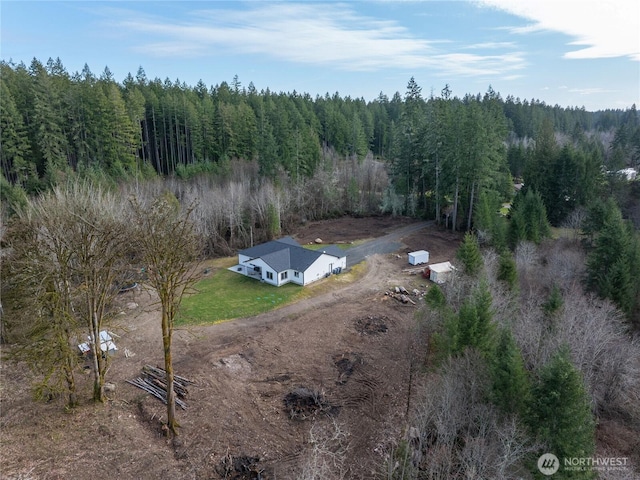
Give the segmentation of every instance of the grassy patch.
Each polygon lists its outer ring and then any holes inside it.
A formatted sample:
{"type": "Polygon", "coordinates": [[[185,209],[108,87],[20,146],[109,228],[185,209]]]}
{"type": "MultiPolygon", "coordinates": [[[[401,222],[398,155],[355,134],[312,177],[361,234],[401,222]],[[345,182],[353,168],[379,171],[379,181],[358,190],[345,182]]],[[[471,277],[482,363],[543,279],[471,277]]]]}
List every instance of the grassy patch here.
{"type": "Polygon", "coordinates": [[[556,239],[563,238],[576,239],[580,238],[581,234],[580,230],[576,229],[561,227],[551,227],[551,234],[552,238],[556,239]]]}
{"type": "MultiPolygon", "coordinates": [[[[313,244],[304,245],[304,249],[305,248],[316,251],[320,250],[327,247],[327,244],[317,244],[313,243],[313,244]]],[[[353,244],[355,243],[339,243],[335,245],[342,250],[347,250],[355,245],[353,244]]]]}
{"type": "Polygon", "coordinates": [[[348,272],[315,282],[304,287],[291,283],[278,287],[226,270],[237,262],[235,257],[207,262],[202,268],[211,268],[213,273],[199,281],[194,286],[195,292],[183,299],[179,317],[176,321],[176,325],[196,325],[217,323],[221,321],[257,315],[283,306],[289,303],[321,294],[355,280],[365,271],[360,268],[355,268],[348,272]]]}

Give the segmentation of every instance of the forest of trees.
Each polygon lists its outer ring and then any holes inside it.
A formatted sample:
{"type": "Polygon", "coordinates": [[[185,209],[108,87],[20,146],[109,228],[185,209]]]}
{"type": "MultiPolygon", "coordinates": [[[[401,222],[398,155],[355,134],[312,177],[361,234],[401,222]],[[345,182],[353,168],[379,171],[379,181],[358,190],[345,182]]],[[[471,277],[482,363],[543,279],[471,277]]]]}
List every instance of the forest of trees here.
{"type": "Polygon", "coordinates": [[[515,249],[522,239],[538,243],[549,234],[548,226],[586,227],[588,248],[593,248],[589,287],[614,300],[630,315],[636,312],[638,280],[631,266],[636,265],[637,232],[640,222],[640,186],[615,173],[624,168],[640,166],[640,119],[636,108],[588,112],[581,108],[550,107],[537,100],[504,99],[489,86],[487,93],[455,97],[446,84],[439,95],[425,95],[412,77],[403,96],[398,91],[390,99],[382,93],[373,102],[335,95],[312,98],[308,94],[256,91],[252,84],[245,88],[238,78],[211,87],[147,78],[142,68],[119,84],[107,68],[97,77],[86,65],[82,72],[69,74],[59,59],[43,63],[35,59],[29,65],[0,62],[1,137],[0,142],[2,211],[5,219],[30,197],[77,179],[152,198],[167,188],[184,204],[195,204],[193,217],[204,242],[205,254],[228,254],[257,242],[278,236],[300,222],[348,214],[361,215],[388,213],[433,219],[451,230],[476,231],[480,240],[500,248],[515,249]],[[614,219],[620,219],[602,235],[624,234],[620,247],[607,257],[606,242],[595,235],[614,219]],[[495,215],[506,204],[512,205],[507,218],[495,215]],[[514,183],[525,183],[514,199],[514,183]]]}
{"type": "MultiPolygon", "coordinates": [[[[486,478],[505,478],[512,472],[530,468],[530,457],[544,446],[560,454],[590,456],[594,451],[594,419],[604,414],[640,420],[631,397],[640,391],[636,366],[639,355],[632,338],[640,326],[640,183],[616,172],[640,166],[640,117],[635,108],[590,112],[582,108],[551,107],[538,100],[504,99],[489,86],[487,93],[455,97],[448,87],[426,96],[412,77],[405,92],[372,100],[265,91],[243,86],[238,78],[211,87],[147,78],[142,68],[119,84],[107,68],[97,77],[87,67],[70,75],[59,60],[33,61],[29,65],[0,62],[0,136],[2,227],[4,312],[1,325],[1,341],[29,338],[28,349],[49,348],[48,363],[35,366],[45,378],[41,389],[67,392],[69,406],[75,405],[74,357],[67,348],[74,333],[85,326],[96,337],[116,279],[129,275],[137,253],[116,248],[127,231],[159,272],[164,264],[152,235],[142,241],[136,226],[167,233],[185,227],[197,248],[179,267],[200,256],[227,255],[259,241],[278,237],[306,221],[345,215],[393,214],[433,219],[442,227],[466,232],[457,258],[461,274],[443,289],[433,287],[419,319],[425,357],[434,358],[438,378],[422,393],[414,417],[418,446],[397,461],[407,467],[401,478],[423,478],[417,467],[431,468],[428,478],[460,477],[474,472],[486,478]],[[549,242],[553,229],[571,232],[572,240],[549,242]],[[188,221],[164,224],[177,211],[188,212],[188,221]],[[37,300],[25,305],[16,293],[26,290],[37,300]],[[162,215],[152,205],[163,205],[162,215]]],[[[106,365],[96,358],[94,398],[102,401],[106,365]]],[[[167,295],[167,333],[179,302],[167,295]]],[[[171,251],[171,241],[158,244],[171,251]]]]}
{"type": "Polygon", "coordinates": [[[119,84],[107,67],[98,77],[87,67],[71,75],[57,58],[43,63],[35,59],[29,65],[0,63],[2,137],[0,151],[2,167],[3,199],[11,205],[24,194],[36,194],[72,177],[115,182],[175,175],[183,179],[202,173],[228,174],[232,160],[257,162],[259,175],[251,180],[301,185],[324,172],[336,177],[337,164],[327,161],[329,151],[339,158],[355,161],[356,165],[344,166],[335,186],[325,178],[320,181],[329,187],[322,197],[338,196],[341,200],[332,213],[369,213],[379,209],[378,189],[384,190],[384,208],[389,212],[439,218],[444,210],[454,228],[471,229],[475,205],[482,194],[495,201],[509,201],[512,194],[512,178],[523,179],[543,196],[553,225],[561,222],[572,209],[585,203],[601,186],[601,169],[614,170],[637,165],[640,160],[640,124],[636,109],[589,112],[579,108],[550,107],[537,100],[504,99],[489,87],[486,93],[456,98],[446,85],[438,95],[425,96],[412,78],[403,97],[398,91],[390,99],[382,92],[374,102],[328,94],[314,98],[307,94],[257,91],[251,83],[245,88],[237,77],[210,88],[201,81],[194,87],[172,80],[148,79],[142,68],[119,84]],[[352,172],[367,158],[383,162],[390,184],[381,185],[378,172],[364,179],[352,172]]]}

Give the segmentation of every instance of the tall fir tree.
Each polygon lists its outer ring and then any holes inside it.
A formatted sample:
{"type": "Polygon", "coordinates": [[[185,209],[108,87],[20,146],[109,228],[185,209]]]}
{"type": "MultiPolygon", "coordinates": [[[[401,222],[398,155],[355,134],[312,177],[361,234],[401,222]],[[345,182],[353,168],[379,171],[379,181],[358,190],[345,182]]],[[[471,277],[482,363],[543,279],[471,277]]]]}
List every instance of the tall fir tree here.
{"type": "Polygon", "coordinates": [[[475,276],[479,273],[482,266],[482,257],[477,237],[474,234],[466,233],[461,244],[456,253],[457,259],[461,262],[465,273],[470,276],[475,276]]]}
{"type": "Polygon", "coordinates": [[[493,403],[506,415],[517,415],[523,418],[526,413],[527,406],[531,400],[531,385],[523,360],[521,352],[514,340],[511,332],[507,327],[500,330],[495,350],[492,356],[490,367],[492,381],[491,398],[493,403]]]}
{"type": "MultiPolygon", "coordinates": [[[[590,408],[589,401],[580,372],[571,362],[568,348],[563,348],[541,369],[538,380],[533,387],[530,406],[529,423],[530,428],[547,447],[547,451],[556,455],[562,464],[565,458],[590,458],[595,452],[595,422],[590,408]]],[[[594,478],[592,472],[576,471],[565,471],[561,468],[554,478],[594,478]]]]}

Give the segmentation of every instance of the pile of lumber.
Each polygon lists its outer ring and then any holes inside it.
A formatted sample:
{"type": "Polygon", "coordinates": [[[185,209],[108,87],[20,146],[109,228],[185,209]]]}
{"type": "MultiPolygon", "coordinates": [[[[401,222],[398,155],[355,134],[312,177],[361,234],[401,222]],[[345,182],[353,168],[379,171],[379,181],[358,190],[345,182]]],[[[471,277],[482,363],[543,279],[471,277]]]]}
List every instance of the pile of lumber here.
{"type": "MultiPolygon", "coordinates": [[[[132,380],[127,380],[127,382],[149,393],[160,400],[166,405],[167,403],[167,394],[166,371],[162,368],[145,365],[142,372],[142,376],[132,380]]],[[[178,375],[174,375],[173,388],[176,394],[175,399],[176,404],[184,410],[186,409],[186,404],[184,400],[188,393],[187,386],[195,383],[194,382],[178,375]]]]}

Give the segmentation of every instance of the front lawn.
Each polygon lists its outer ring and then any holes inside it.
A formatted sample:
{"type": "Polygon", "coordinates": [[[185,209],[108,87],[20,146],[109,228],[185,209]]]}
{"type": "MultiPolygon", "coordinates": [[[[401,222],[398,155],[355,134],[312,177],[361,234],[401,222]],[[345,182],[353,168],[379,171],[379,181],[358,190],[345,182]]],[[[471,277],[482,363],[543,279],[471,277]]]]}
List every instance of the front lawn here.
{"type": "Polygon", "coordinates": [[[226,270],[237,262],[237,258],[225,258],[207,262],[202,268],[209,269],[213,272],[196,283],[192,294],[186,295],[183,299],[179,316],[176,320],[176,325],[194,325],[211,324],[230,319],[254,316],[280,307],[292,302],[324,293],[332,288],[338,288],[359,278],[364,272],[364,264],[352,268],[347,272],[318,281],[304,287],[291,283],[278,287],[226,270]]]}
{"type": "Polygon", "coordinates": [[[230,319],[256,315],[286,304],[303,294],[303,287],[291,283],[277,287],[259,281],[227,270],[225,266],[220,266],[214,273],[196,283],[194,287],[195,293],[185,296],[182,302],[180,314],[175,324],[181,325],[192,324],[208,324],[230,319]]]}

